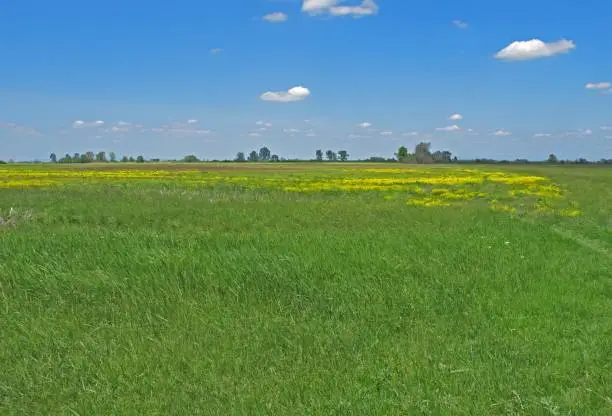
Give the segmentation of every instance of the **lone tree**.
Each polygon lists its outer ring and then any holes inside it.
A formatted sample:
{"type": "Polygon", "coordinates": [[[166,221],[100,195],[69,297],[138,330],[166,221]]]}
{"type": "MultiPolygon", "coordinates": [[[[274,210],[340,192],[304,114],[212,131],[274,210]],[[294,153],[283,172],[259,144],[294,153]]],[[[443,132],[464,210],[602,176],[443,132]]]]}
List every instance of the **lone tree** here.
{"type": "Polygon", "coordinates": [[[245,162],[246,160],[244,152],[238,152],[235,159],[236,162],[245,162]]]}
{"type": "Polygon", "coordinates": [[[251,162],[256,162],[259,160],[259,156],[257,152],[253,150],[249,155],[248,157],[248,161],[251,162]]]}
{"type": "Polygon", "coordinates": [[[110,162],[116,162],[117,160],[115,152],[110,152],[109,154],[109,158],[110,162]]]}
{"type": "Polygon", "coordinates": [[[271,152],[268,148],[264,146],[259,151],[259,160],[262,161],[268,161],[270,160],[271,152]]]}
{"type": "Polygon", "coordinates": [[[347,161],[347,160],[349,156],[348,152],[345,150],[341,150],[339,151],[338,152],[338,156],[340,160],[340,161],[344,162],[347,161]]]}
{"type": "Polygon", "coordinates": [[[396,155],[395,155],[399,162],[407,162],[409,157],[408,149],[405,146],[401,146],[396,153],[396,155]]]}
{"type": "Polygon", "coordinates": [[[144,157],[141,155],[139,155],[136,160],[137,163],[144,163],[145,161],[144,157]]]}
{"type": "Polygon", "coordinates": [[[57,157],[55,153],[51,153],[50,156],[50,161],[53,163],[57,163],[57,157]]]}
{"type": "Polygon", "coordinates": [[[558,163],[558,159],[555,154],[550,154],[547,160],[548,164],[549,163],[555,164],[558,163]]]}
{"type": "Polygon", "coordinates": [[[319,150],[316,150],[316,160],[319,161],[323,161],[323,151],[321,149],[317,149],[319,150]]]}
{"type": "Polygon", "coordinates": [[[273,154],[270,159],[273,162],[279,162],[279,156],[275,154],[273,154]]]}

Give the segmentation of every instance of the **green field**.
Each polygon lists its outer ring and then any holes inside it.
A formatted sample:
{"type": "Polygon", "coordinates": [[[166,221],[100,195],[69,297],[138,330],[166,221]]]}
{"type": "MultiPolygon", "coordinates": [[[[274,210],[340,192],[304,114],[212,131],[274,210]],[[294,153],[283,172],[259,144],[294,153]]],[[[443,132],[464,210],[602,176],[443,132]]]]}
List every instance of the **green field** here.
{"type": "Polygon", "coordinates": [[[405,167],[394,165],[306,164],[91,165],[83,168],[54,165],[6,165],[0,172],[0,415],[193,415],[197,414],[364,415],[611,415],[612,407],[612,169],[601,167],[405,167]]]}

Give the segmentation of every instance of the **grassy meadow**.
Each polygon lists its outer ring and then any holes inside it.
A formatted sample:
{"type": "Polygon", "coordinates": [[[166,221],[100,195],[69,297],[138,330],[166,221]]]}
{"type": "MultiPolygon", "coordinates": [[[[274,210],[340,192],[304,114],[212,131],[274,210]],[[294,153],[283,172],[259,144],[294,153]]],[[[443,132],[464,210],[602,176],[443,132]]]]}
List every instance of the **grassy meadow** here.
{"type": "Polygon", "coordinates": [[[612,407],[612,169],[592,166],[474,166],[432,167],[338,163],[271,164],[5,165],[0,173],[0,415],[256,415],[351,415],[611,415],[612,407]]]}

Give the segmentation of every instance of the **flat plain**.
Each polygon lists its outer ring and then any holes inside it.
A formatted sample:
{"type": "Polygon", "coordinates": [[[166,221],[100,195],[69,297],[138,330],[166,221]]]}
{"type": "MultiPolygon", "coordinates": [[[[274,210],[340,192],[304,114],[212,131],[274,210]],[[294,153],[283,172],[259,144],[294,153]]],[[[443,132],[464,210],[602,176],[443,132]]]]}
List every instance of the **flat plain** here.
{"type": "Polygon", "coordinates": [[[393,164],[309,163],[195,164],[6,165],[0,169],[0,413],[4,415],[336,414],[527,415],[610,415],[612,404],[612,168],[588,166],[414,166],[393,164]]]}

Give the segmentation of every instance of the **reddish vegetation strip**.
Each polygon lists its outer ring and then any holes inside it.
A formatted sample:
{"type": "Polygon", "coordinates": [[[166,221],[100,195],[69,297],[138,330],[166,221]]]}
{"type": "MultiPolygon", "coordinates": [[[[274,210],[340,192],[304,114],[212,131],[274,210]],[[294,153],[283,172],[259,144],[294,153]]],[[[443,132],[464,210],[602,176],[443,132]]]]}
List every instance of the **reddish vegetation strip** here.
{"type": "Polygon", "coordinates": [[[54,165],[57,167],[63,169],[98,171],[129,170],[148,171],[164,170],[167,171],[198,171],[202,172],[229,171],[239,172],[240,171],[251,172],[255,171],[270,172],[299,172],[311,170],[323,170],[337,168],[369,168],[376,167],[371,164],[349,163],[294,163],[288,164],[266,163],[229,163],[225,164],[211,163],[196,163],[192,164],[178,163],[145,163],[141,164],[131,163],[108,163],[92,164],[66,164],[54,165]]]}

